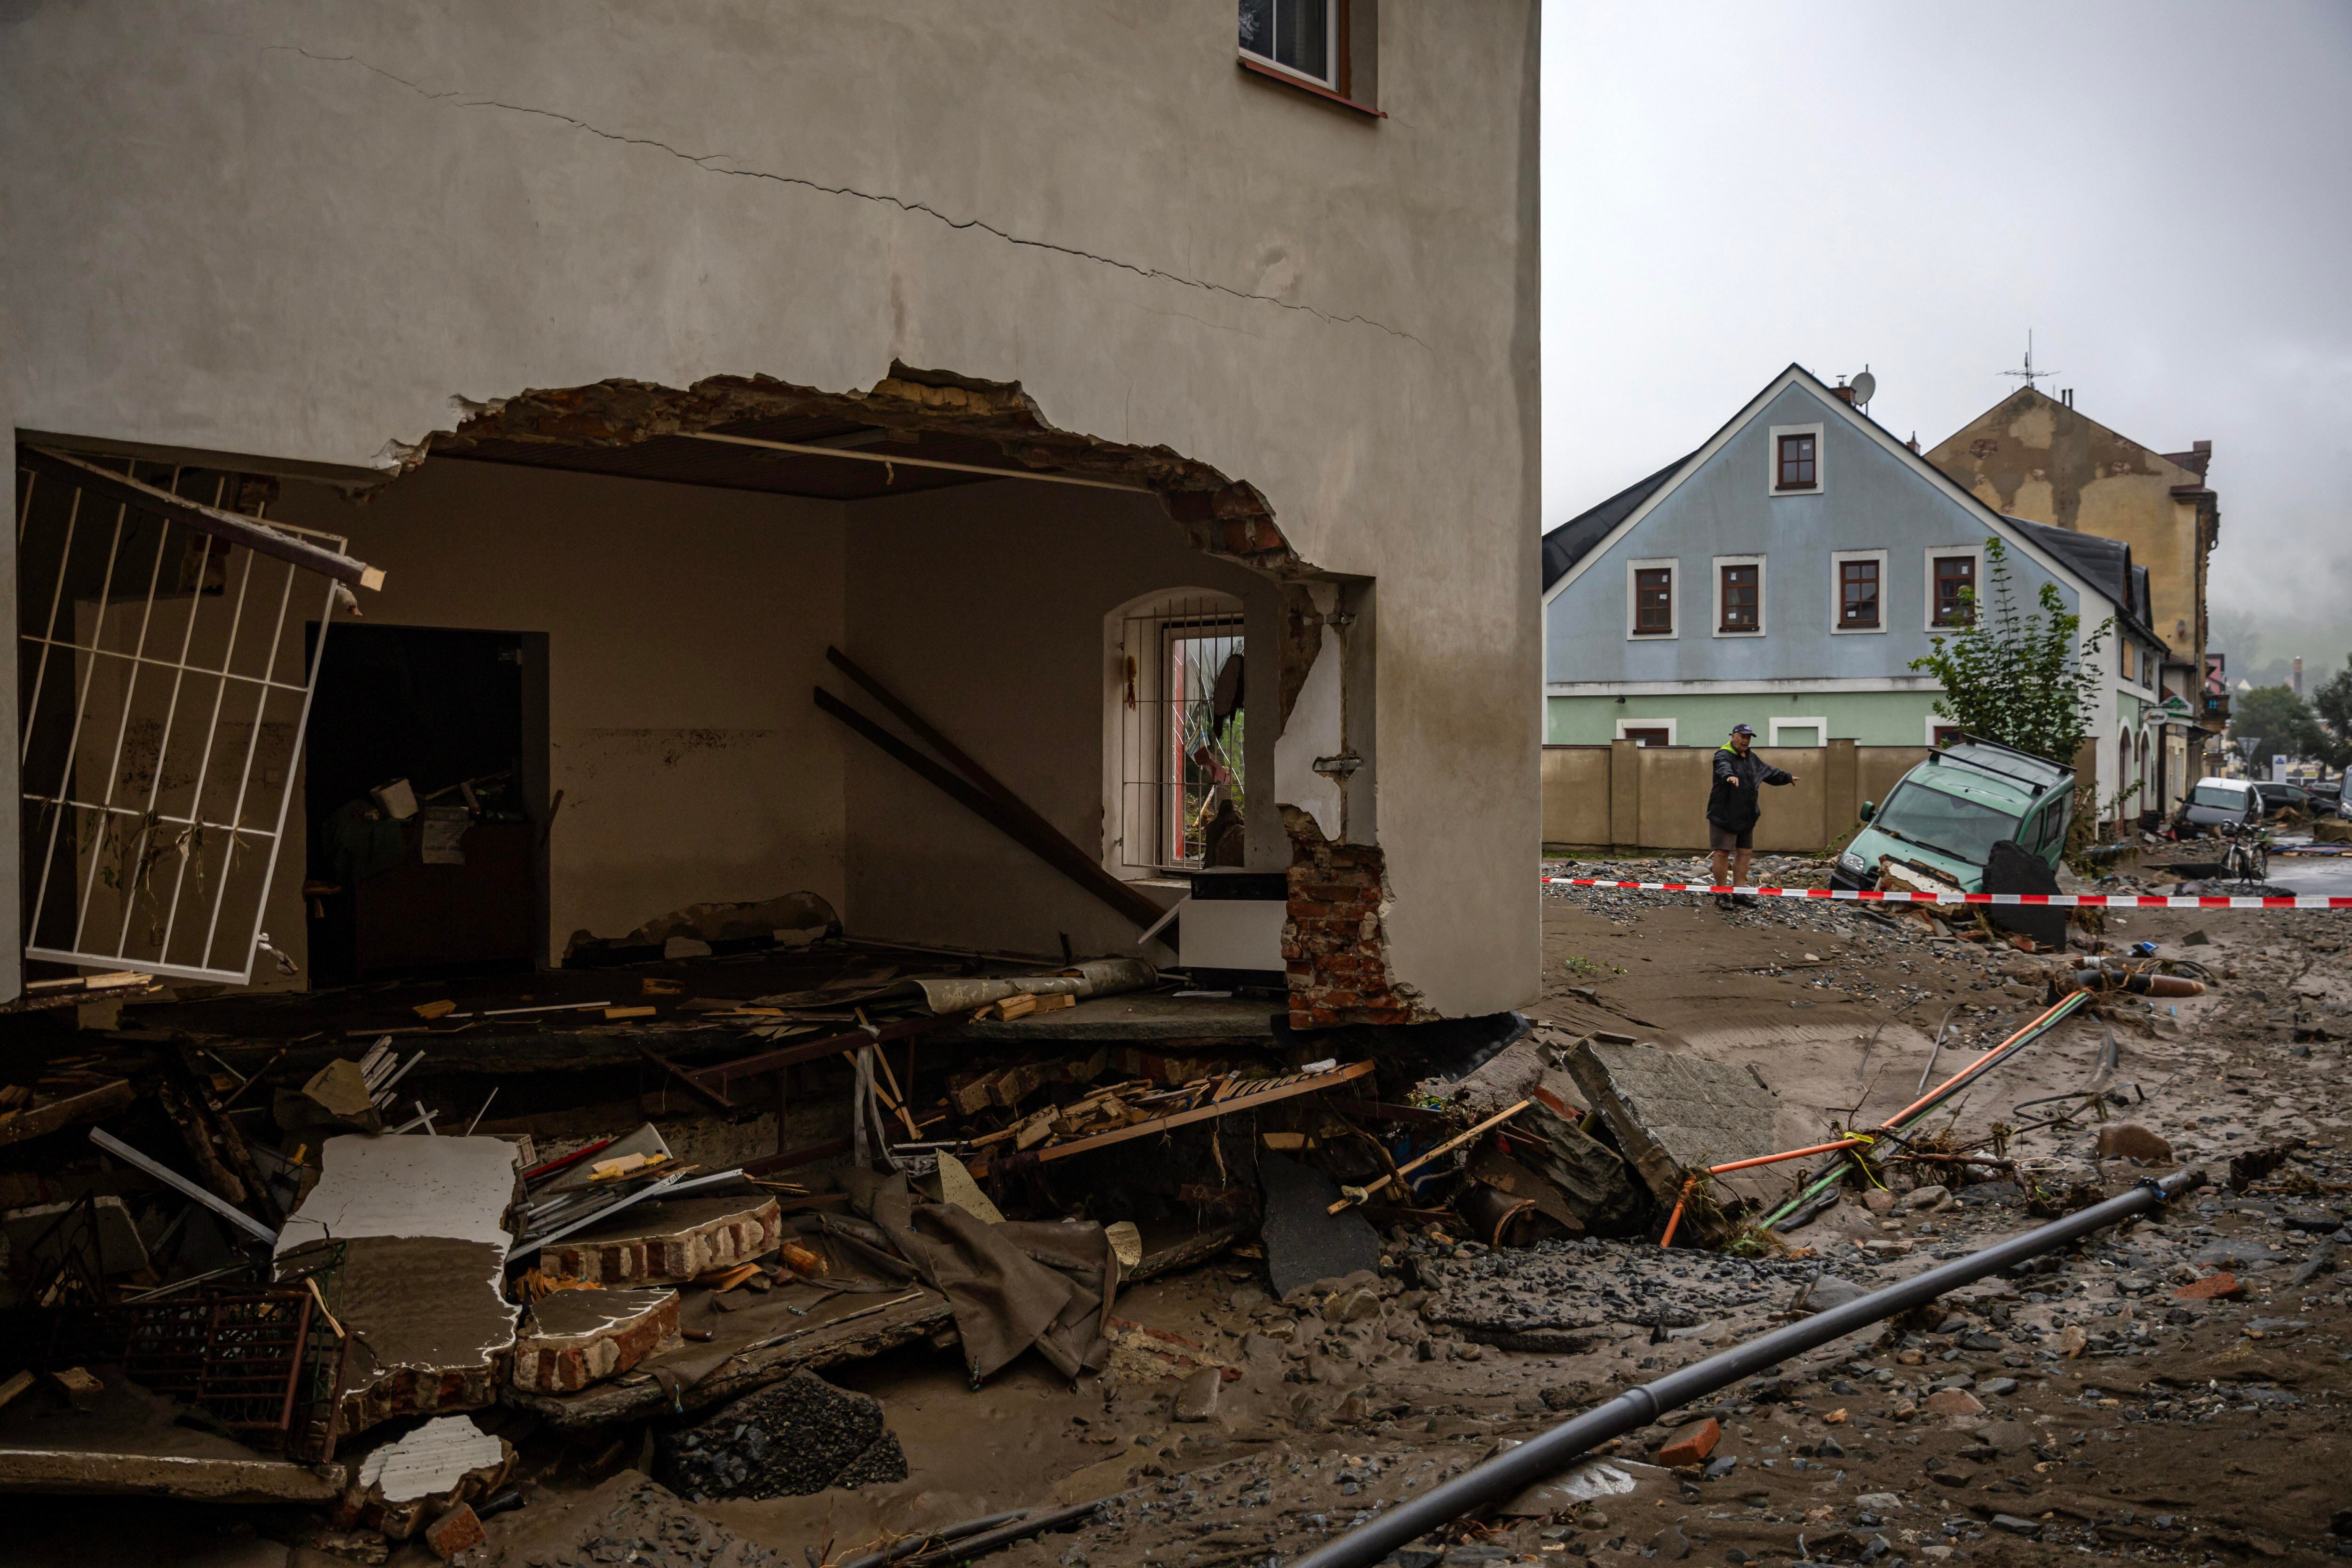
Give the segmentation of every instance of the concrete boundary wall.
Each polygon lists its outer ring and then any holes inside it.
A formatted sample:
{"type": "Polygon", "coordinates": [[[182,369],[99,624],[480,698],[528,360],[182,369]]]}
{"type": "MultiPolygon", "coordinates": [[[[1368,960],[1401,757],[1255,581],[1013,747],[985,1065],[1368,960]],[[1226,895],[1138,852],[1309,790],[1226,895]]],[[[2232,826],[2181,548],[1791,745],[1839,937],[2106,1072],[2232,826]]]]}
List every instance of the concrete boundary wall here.
{"type": "MultiPolygon", "coordinates": [[[[1541,758],[1542,834],[1546,848],[1701,850],[1706,847],[1706,804],[1711,787],[1713,747],[1644,747],[1627,740],[1602,745],[1545,745],[1541,758]]],[[[1883,800],[1893,784],[1929,753],[1926,746],[1862,746],[1850,740],[1832,740],[1824,747],[1755,748],[1759,756],[1798,778],[1793,784],[1767,790],[1754,843],[1759,850],[1810,852],[1820,849],[1853,827],[1863,802],[1883,800]]]]}

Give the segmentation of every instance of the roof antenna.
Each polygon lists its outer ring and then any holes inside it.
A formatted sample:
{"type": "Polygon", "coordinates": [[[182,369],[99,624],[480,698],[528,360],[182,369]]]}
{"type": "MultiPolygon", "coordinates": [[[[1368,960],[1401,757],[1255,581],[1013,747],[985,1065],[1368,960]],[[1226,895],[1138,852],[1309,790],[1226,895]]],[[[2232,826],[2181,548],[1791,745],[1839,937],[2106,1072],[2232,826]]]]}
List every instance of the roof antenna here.
{"type": "Polygon", "coordinates": [[[2032,349],[2032,331],[2029,329],[2023,368],[2020,370],[2008,370],[2001,373],[2004,376],[2021,378],[2028,388],[2034,388],[2038,379],[2053,376],[2058,373],[2034,369],[2032,349]]]}

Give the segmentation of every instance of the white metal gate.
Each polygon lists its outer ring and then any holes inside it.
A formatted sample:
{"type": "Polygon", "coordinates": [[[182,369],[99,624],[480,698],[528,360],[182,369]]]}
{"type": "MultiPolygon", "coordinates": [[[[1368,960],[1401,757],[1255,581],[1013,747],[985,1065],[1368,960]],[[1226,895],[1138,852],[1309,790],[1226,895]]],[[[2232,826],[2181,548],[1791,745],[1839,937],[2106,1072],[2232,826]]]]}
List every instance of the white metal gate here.
{"type": "Polygon", "coordinates": [[[25,958],[236,984],[250,979],[299,763],[319,661],[305,658],[298,604],[326,626],[347,584],[376,589],[383,574],[348,556],[345,539],[266,522],[225,508],[236,474],[149,465],[163,486],[62,451],[18,448],[19,672],[25,958]]]}

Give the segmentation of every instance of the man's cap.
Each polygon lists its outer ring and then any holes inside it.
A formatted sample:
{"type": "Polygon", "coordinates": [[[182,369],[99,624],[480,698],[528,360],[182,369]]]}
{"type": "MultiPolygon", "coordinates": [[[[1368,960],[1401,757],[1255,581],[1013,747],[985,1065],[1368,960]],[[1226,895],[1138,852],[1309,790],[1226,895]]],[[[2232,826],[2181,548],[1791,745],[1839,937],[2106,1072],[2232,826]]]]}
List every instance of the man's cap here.
{"type": "Polygon", "coordinates": [[[1734,735],[1746,735],[1752,738],[1757,733],[1750,725],[1743,722],[1735,725],[1729,732],[1734,735]]]}

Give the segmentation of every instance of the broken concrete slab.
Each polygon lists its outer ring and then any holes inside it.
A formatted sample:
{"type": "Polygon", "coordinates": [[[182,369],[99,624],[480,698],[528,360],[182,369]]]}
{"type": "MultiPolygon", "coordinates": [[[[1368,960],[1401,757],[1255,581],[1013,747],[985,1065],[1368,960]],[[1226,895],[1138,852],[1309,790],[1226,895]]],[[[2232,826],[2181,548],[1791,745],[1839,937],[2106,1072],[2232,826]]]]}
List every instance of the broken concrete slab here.
{"type": "Polygon", "coordinates": [[[329,1139],[322,1147],[320,1180],[287,1222],[275,1254],[281,1279],[315,1268],[338,1247],[342,1259],[329,1289],[337,1317],[352,1334],[340,1415],[341,1430],[353,1433],[393,1415],[478,1407],[492,1403],[505,1357],[514,1345],[518,1310],[504,1298],[504,1267],[512,1240],[506,1223],[520,1189],[515,1144],[493,1138],[347,1134],[329,1139]]]}
{"type": "Polygon", "coordinates": [[[1265,1197],[1262,1236],[1273,1293],[1279,1298],[1317,1280],[1339,1278],[1362,1269],[1378,1269],[1381,1252],[1379,1237],[1369,1221],[1352,1208],[1332,1215],[1328,1207],[1342,1196],[1337,1184],[1322,1172],[1267,1151],[1259,1156],[1259,1172],[1265,1197]]]}
{"type": "Polygon", "coordinates": [[[543,1249],[540,1268],[551,1278],[584,1279],[605,1285],[681,1284],[709,1271],[756,1259],[779,1247],[782,1234],[777,1201],[768,1197],[715,1196],[647,1201],[563,1238],[543,1249]]]}
{"type": "Polygon", "coordinates": [[[258,1457],[236,1458],[0,1447],[0,1492],[160,1497],[231,1504],[289,1502],[317,1504],[331,1501],[344,1491],[344,1468],[338,1466],[313,1467],[258,1457]]]}
{"type": "Polygon", "coordinates": [[[1518,1131],[1543,1138],[1544,1147],[1519,1155],[1536,1173],[1550,1182],[1584,1229],[1602,1237],[1627,1235],[1639,1226],[1649,1205],[1624,1160],[1572,1120],[1539,1099],[1515,1124],[1518,1131]]]}
{"type": "Polygon", "coordinates": [[[517,1341],[511,1378],[516,1387],[551,1393],[569,1393],[629,1370],[646,1356],[678,1342],[679,1295],[673,1288],[626,1289],[567,1289],[552,1291],[531,1307],[517,1341]]]}
{"type": "Polygon", "coordinates": [[[394,1541],[408,1540],[430,1520],[459,1505],[487,1496],[507,1479],[514,1464],[515,1451],[504,1439],[484,1432],[467,1415],[436,1417],[396,1441],[378,1447],[365,1456],[342,1501],[339,1520],[363,1523],[394,1541]]]}
{"type": "Polygon", "coordinates": [[[1774,1104],[1768,1088],[1751,1070],[1640,1044],[1627,1045],[1587,1039],[1571,1053],[1567,1067],[1655,1201],[1672,1205],[1690,1173],[1713,1166],[1778,1152],[1773,1132],[1774,1104]]]}
{"type": "Polygon", "coordinates": [[[805,1371],[726,1406],[699,1426],[656,1437],[656,1476],[687,1500],[775,1498],[908,1479],[907,1463],[896,1436],[886,1428],[882,1404],[868,1395],[843,1390],[805,1371]]]}

